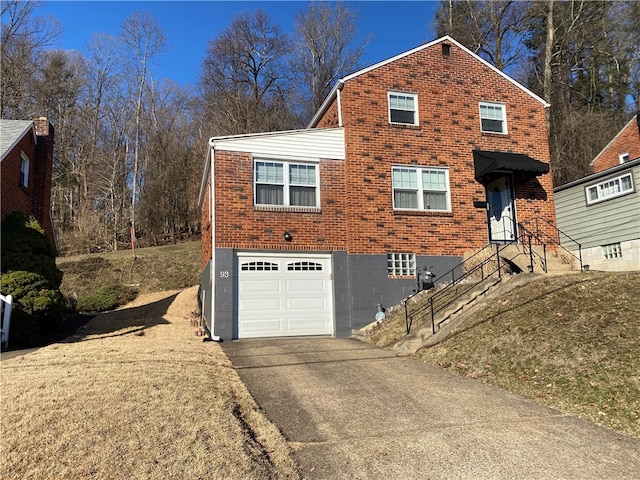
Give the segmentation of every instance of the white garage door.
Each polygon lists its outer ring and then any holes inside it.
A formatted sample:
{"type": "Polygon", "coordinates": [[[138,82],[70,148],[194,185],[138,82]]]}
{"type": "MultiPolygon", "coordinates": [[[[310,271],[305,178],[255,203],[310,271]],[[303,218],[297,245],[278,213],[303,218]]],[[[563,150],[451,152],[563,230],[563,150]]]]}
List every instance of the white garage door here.
{"type": "Polygon", "coordinates": [[[238,253],[238,338],[315,335],[333,335],[333,309],[331,263],[329,255],[262,255],[238,253]]]}

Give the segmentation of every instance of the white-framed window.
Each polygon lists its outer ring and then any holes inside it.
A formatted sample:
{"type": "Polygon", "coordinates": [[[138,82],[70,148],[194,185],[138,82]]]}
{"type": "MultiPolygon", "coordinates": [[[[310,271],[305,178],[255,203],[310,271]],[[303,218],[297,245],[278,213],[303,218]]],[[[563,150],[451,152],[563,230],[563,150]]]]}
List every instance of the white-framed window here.
{"type": "Polygon", "coordinates": [[[398,92],[388,92],[389,114],[389,122],[395,124],[418,125],[418,105],[417,94],[398,92]]]}
{"type": "Polygon", "coordinates": [[[622,258],[622,252],[620,243],[615,243],[613,244],[603,245],[603,255],[605,260],[610,260],[615,259],[622,258]]]}
{"type": "Polygon", "coordinates": [[[507,134],[507,126],[505,105],[498,103],[480,102],[479,105],[481,124],[481,132],[504,134],[507,134]]]}
{"type": "Polygon", "coordinates": [[[26,154],[22,153],[21,156],[20,176],[19,181],[19,185],[23,187],[27,188],[29,183],[29,179],[30,159],[26,154]]]}
{"type": "Polygon", "coordinates": [[[619,158],[620,164],[626,163],[630,161],[630,154],[627,152],[619,154],[619,158]]]}
{"type": "Polygon", "coordinates": [[[400,210],[450,211],[450,194],[448,169],[442,168],[393,166],[392,171],[393,203],[393,209],[400,210]]]}
{"type": "Polygon", "coordinates": [[[292,207],[319,207],[319,192],[318,165],[309,163],[296,163],[279,161],[258,160],[254,161],[254,205],[292,207]]]}
{"type": "Polygon", "coordinates": [[[416,259],[414,253],[388,253],[387,258],[388,276],[415,276],[416,270],[416,259]]]}
{"type": "Polygon", "coordinates": [[[634,191],[631,172],[617,177],[612,178],[596,184],[585,187],[587,204],[593,204],[614,198],[634,191]]]}

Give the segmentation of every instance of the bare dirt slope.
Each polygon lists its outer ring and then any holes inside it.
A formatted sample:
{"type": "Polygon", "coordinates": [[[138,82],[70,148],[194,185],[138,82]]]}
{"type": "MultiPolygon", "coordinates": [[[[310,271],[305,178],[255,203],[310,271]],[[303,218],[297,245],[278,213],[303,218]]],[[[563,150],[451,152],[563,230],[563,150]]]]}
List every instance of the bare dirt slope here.
{"type": "Polygon", "coordinates": [[[246,479],[299,478],[298,468],[282,436],[260,411],[219,346],[194,335],[190,320],[195,315],[197,286],[186,290],[146,294],[120,310],[99,315],[75,336],[21,357],[2,361],[1,436],[2,459],[0,466],[3,479],[188,479],[211,478],[246,479]]]}

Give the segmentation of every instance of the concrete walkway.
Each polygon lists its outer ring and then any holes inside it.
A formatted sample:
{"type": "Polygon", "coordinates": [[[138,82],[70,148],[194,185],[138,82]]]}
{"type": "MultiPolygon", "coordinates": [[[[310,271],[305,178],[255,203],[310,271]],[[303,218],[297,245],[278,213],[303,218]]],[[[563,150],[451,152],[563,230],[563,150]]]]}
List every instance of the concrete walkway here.
{"type": "Polygon", "coordinates": [[[640,479],[640,441],[539,405],[534,402],[424,364],[411,358],[349,339],[319,338],[243,340],[223,343],[223,348],[257,402],[289,441],[307,479],[554,479],[640,479]]]}

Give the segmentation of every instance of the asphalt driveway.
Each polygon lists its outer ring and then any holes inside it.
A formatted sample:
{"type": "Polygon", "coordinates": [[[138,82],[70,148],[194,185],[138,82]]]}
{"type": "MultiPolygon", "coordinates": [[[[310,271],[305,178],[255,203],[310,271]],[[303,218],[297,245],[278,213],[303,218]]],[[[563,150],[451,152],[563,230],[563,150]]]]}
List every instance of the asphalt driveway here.
{"type": "Polygon", "coordinates": [[[242,340],[222,343],[223,348],[251,393],[270,419],[281,430],[293,449],[306,479],[582,479],[640,479],[640,441],[539,405],[532,401],[452,374],[441,369],[353,339],[309,338],[242,340]]]}

